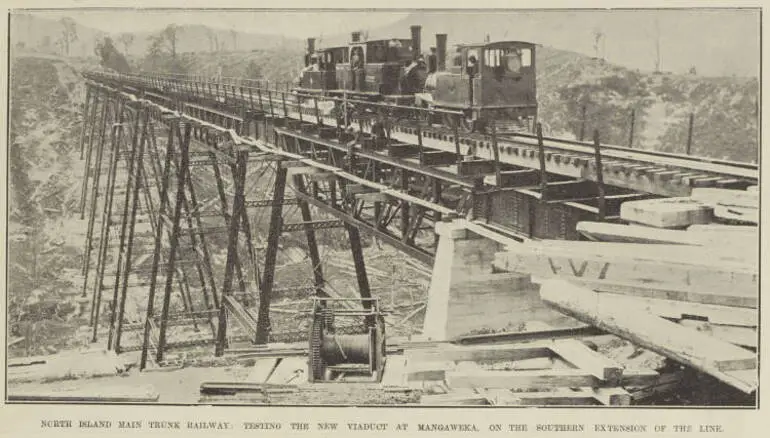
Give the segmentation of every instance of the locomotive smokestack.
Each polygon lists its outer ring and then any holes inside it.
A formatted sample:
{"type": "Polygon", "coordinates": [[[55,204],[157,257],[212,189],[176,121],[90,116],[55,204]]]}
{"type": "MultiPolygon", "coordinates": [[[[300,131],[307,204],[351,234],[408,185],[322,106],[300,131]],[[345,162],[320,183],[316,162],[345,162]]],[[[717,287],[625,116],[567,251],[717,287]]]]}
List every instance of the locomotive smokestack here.
{"type": "Polygon", "coordinates": [[[356,31],[351,33],[351,41],[355,43],[358,42],[360,42],[361,33],[360,31],[356,31]]]}
{"type": "Polygon", "coordinates": [[[413,54],[413,59],[416,59],[421,53],[421,26],[417,25],[410,26],[411,31],[413,54]]]}
{"type": "Polygon", "coordinates": [[[311,54],[315,52],[315,43],[316,39],[314,38],[307,38],[307,50],[309,54],[311,54]]]}
{"type": "Polygon", "coordinates": [[[438,71],[442,71],[446,69],[446,54],[447,34],[436,34],[437,63],[437,67],[438,71]]]}

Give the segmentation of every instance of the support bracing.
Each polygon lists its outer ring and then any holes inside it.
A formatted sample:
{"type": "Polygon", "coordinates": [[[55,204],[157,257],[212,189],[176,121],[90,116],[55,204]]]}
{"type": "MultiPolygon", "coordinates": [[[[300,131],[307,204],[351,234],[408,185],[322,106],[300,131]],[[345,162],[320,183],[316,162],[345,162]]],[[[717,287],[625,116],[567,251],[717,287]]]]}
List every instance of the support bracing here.
{"type": "Polygon", "coordinates": [[[260,292],[260,298],[257,323],[257,330],[254,343],[263,344],[267,342],[270,328],[269,309],[272,291],[274,285],[275,267],[276,259],[278,248],[278,241],[281,233],[283,200],[285,192],[287,176],[287,168],[283,166],[281,162],[277,162],[273,198],[276,201],[271,208],[271,212],[267,243],[267,248],[265,256],[265,265],[262,286],[260,292]]]}

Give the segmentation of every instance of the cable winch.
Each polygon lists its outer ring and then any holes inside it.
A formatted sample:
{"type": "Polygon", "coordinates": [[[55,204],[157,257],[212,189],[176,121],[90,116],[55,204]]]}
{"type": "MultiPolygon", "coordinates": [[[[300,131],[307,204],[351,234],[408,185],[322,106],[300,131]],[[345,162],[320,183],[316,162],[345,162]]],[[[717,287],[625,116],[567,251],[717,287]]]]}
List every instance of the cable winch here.
{"type": "Polygon", "coordinates": [[[384,317],[377,298],[356,299],[314,297],[309,340],[309,382],[335,381],[341,375],[346,376],[346,381],[350,381],[352,376],[363,377],[365,381],[380,381],[385,360],[385,344],[384,317]]]}

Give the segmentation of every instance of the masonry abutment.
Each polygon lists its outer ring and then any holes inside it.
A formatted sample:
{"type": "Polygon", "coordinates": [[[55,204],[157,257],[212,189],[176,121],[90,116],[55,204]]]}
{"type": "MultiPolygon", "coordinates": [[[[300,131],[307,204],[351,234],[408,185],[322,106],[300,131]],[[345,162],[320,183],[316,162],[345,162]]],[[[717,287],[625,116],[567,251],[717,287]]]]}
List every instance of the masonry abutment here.
{"type": "Polygon", "coordinates": [[[534,320],[544,323],[561,325],[562,316],[547,308],[539,297],[539,286],[532,283],[530,274],[511,272],[499,272],[492,269],[495,253],[503,250],[502,245],[465,229],[461,220],[436,224],[436,230],[439,240],[428,296],[428,301],[422,335],[424,339],[438,341],[447,340],[463,335],[487,331],[517,331],[522,325],[534,320]]]}

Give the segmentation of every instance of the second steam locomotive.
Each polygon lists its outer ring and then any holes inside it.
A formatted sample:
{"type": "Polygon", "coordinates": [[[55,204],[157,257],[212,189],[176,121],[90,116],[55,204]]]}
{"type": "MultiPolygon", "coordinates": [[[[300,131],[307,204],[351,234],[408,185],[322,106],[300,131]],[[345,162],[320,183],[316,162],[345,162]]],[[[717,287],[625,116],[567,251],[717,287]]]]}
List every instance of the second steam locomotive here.
{"type": "Polygon", "coordinates": [[[353,32],[348,45],[319,49],[315,47],[315,39],[309,37],[305,62],[296,91],[303,94],[314,94],[404,105],[440,110],[439,123],[468,132],[474,131],[485,132],[493,122],[498,129],[509,131],[533,130],[537,117],[535,65],[535,44],[521,41],[505,41],[457,45],[447,66],[447,34],[436,34],[436,46],[424,55],[421,50],[421,26],[411,26],[411,39],[390,39],[362,40],[360,32],[353,32]]]}

